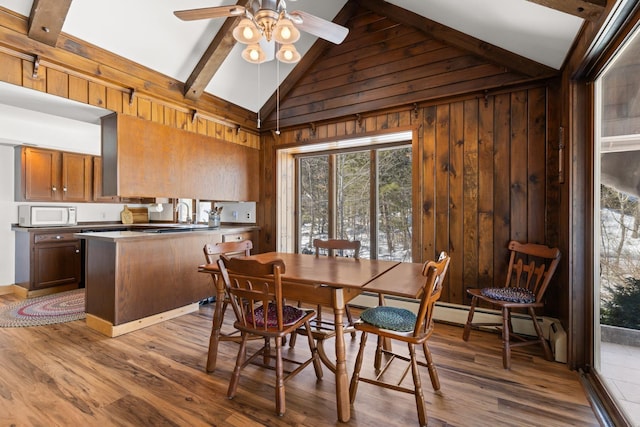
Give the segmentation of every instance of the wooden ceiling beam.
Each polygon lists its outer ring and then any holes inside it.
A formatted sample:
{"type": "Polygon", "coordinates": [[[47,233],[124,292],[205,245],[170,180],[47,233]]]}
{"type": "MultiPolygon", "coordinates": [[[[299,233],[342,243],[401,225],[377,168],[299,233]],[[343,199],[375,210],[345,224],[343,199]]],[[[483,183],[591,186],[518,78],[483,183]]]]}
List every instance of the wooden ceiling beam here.
{"type": "Polygon", "coordinates": [[[545,78],[558,75],[559,71],[550,67],[481,40],[399,7],[382,0],[353,0],[362,6],[381,16],[385,16],[403,25],[408,25],[421,31],[442,42],[483,58],[491,62],[505,67],[510,70],[518,72],[530,77],[545,78]]]}
{"type": "Polygon", "coordinates": [[[527,0],[527,1],[569,14],[594,22],[598,20],[604,11],[606,6],[606,0],[527,0]]]}
{"type": "MultiPolygon", "coordinates": [[[[333,44],[319,37],[312,47],[307,52],[302,59],[289,74],[285,80],[280,84],[279,91],[279,95],[281,99],[286,97],[290,90],[292,90],[301,77],[305,75],[314,62],[333,44]]],[[[345,26],[358,8],[358,4],[352,0],[349,0],[335,17],[333,22],[339,25],[345,26]]],[[[278,91],[276,91],[267,101],[260,110],[260,117],[264,120],[276,110],[278,99],[278,91]]]]}
{"type": "Polygon", "coordinates": [[[50,46],[55,46],[59,36],[70,7],[72,0],[34,0],[29,17],[28,28],[28,37],[35,40],[50,46]]]}
{"type": "MultiPolygon", "coordinates": [[[[196,100],[201,96],[205,89],[228,55],[236,44],[236,40],[233,38],[232,31],[244,16],[227,18],[219,30],[185,83],[184,92],[185,99],[196,100]]],[[[244,0],[239,0],[236,5],[246,7],[250,7],[250,1],[244,0]]]]}

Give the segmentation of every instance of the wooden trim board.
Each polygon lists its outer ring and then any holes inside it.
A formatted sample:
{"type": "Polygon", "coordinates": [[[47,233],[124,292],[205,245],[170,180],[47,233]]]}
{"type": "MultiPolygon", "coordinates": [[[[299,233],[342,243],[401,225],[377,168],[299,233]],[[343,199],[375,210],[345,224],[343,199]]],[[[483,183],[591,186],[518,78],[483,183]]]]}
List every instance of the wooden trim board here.
{"type": "Polygon", "coordinates": [[[140,319],[118,325],[114,325],[110,322],[91,314],[86,314],[86,324],[89,328],[101,333],[109,337],[115,337],[168,320],[190,313],[194,312],[199,310],[199,303],[197,302],[188,305],[140,319]]]}

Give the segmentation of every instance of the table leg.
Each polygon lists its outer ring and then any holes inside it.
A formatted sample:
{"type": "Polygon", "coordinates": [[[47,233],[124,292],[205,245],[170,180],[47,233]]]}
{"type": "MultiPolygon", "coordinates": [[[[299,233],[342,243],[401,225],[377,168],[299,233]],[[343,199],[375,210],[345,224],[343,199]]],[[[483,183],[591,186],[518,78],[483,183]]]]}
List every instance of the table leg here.
{"type": "Polygon", "coordinates": [[[339,422],[348,422],[350,418],[349,384],[346,367],[346,360],[344,334],[343,316],[345,311],[345,304],[342,289],[336,289],[334,297],[334,317],[336,332],[335,343],[336,365],[335,374],[337,409],[339,422]]]}
{"type": "Polygon", "coordinates": [[[220,339],[220,332],[222,325],[224,312],[223,311],[223,305],[225,296],[224,283],[222,279],[217,280],[217,276],[212,274],[213,280],[216,287],[216,300],[214,310],[212,328],[210,339],[206,368],[206,372],[212,372],[215,370],[217,361],[217,352],[220,339]]]}

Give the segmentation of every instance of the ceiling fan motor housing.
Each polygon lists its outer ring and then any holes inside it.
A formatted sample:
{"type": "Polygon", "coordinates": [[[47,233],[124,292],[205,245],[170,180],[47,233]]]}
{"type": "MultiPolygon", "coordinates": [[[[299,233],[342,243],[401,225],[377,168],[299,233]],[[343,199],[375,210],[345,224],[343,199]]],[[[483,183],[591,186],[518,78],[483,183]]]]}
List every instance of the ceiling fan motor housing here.
{"type": "Polygon", "coordinates": [[[254,17],[255,21],[263,33],[267,41],[271,41],[272,36],[275,26],[278,21],[279,17],[279,13],[274,10],[262,8],[256,13],[254,17]]]}

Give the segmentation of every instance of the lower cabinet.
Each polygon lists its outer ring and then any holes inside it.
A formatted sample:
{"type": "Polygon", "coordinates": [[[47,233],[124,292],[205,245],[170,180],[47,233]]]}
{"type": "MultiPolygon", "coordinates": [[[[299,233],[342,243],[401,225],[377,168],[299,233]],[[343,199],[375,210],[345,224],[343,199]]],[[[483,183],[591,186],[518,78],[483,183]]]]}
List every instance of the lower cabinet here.
{"type": "Polygon", "coordinates": [[[62,286],[73,288],[80,286],[82,269],[82,250],[81,241],[71,232],[16,232],[16,284],[26,289],[28,296],[33,291],[62,286]]]}

